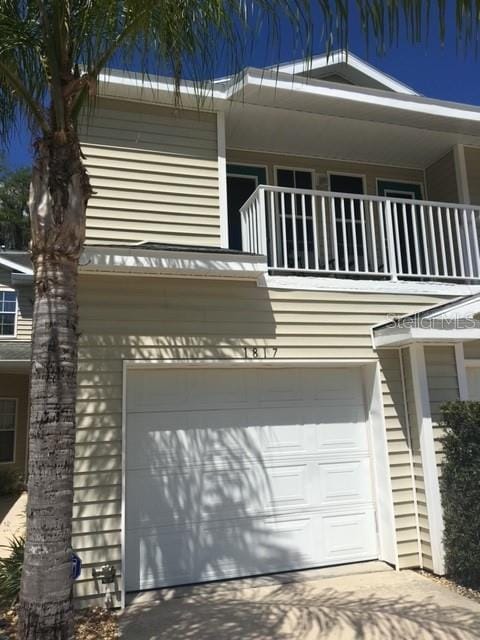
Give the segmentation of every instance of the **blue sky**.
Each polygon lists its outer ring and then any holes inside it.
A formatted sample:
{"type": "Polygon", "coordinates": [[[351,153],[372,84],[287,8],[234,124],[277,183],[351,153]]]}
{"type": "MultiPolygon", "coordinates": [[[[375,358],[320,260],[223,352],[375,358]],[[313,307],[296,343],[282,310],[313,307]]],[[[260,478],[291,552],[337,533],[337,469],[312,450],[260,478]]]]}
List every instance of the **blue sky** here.
{"type": "MultiPolygon", "coordinates": [[[[430,97],[472,104],[480,106],[480,54],[476,55],[473,44],[466,53],[463,46],[456,46],[454,18],[452,13],[447,23],[446,43],[442,46],[439,41],[438,34],[433,15],[430,35],[427,43],[412,45],[403,39],[402,44],[392,47],[383,56],[376,55],[372,44],[367,54],[364,35],[353,20],[351,25],[349,45],[350,50],[385,72],[404,82],[423,94],[430,97]]],[[[24,129],[12,139],[10,146],[6,150],[6,160],[12,168],[30,164],[31,156],[30,134],[24,129]]],[[[252,67],[277,62],[271,58],[259,42],[248,62],[252,67]]],[[[289,59],[289,38],[285,37],[278,63],[289,59]]],[[[320,40],[314,46],[315,52],[321,53],[325,52],[325,43],[320,40]]]]}

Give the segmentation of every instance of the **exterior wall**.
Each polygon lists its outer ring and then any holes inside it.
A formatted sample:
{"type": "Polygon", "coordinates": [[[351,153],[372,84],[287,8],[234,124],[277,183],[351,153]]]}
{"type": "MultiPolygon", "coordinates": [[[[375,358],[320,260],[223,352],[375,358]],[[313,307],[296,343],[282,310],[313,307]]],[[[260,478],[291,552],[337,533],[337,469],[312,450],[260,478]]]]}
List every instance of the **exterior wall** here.
{"type": "Polygon", "coordinates": [[[465,160],[468,185],[471,204],[480,205],[480,148],[464,147],[465,155],[465,160]]]}
{"type": "Polygon", "coordinates": [[[425,174],[427,188],[428,198],[435,201],[460,203],[460,198],[457,183],[454,152],[451,149],[449,152],[426,169],[425,174]]]}
{"type": "Polygon", "coordinates": [[[472,341],[464,343],[464,355],[465,359],[480,359],[480,341],[472,341]]]}
{"type": "MultiPolygon", "coordinates": [[[[18,302],[17,319],[17,331],[16,340],[29,341],[31,338],[32,323],[33,303],[33,292],[31,286],[21,286],[16,288],[18,302]]],[[[12,289],[10,271],[0,268],[0,290],[8,289],[12,289]]],[[[7,337],[6,340],[13,340],[13,337],[7,337]]],[[[0,342],[4,339],[0,337],[0,342]]]]}
{"type": "Polygon", "coordinates": [[[378,352],[382,374],[382,380],[386,429],[390,461],[390,467],[394,506],[399,569],[419,566],[417,518],[415,499],[415,485],[412,466],[409,425],[409,415],[405,401],[403,372],[401,354],[400,350],[392,349],[378,352]]]}
{"type": "MultiPolygon", "coordinates": [[[[244,347],[269,346],[278,348],[277,357],[292,359],[358,359],[376,361],[377,357],[371,346],[370,327],[386,318],[387,314],[397,316],[423,308],[440,301],[439,297],[312,291],[277,290],[258,287],[253,283],[201,280],[83,275],[80,280],[80,349],[79,356],[74,524],[74,548],[81,554],[85,567],[84,576],[76,585],[77,595],[86,597],[98,594],[89,569],[109,561],[120,567],[121,540],[122,388],[122,360],[137,358],[244,358],[244,347]]],[[[381,357],[387,425],[401,566],[415,566],[418,562],[415,548],[411,544],[415,524],[409,452],[405,434],[400,365],[394,351],[381,357]]]]}
{"type": "Polygon", "coordinates": [[[321,190],[328,190],[328,183],[327,172],[331,172],[359,174],[365,176],[366,192],[371,195],[377,195],[376,179],[420,183],[425,197],[424,172],[420,170],[361,163],[339,161],[327,159],[302,157],[244,151],[227,150],[227,163],[238,164],[255,164],[267,166],[269,184],[275,184],[274,166],[305,168],[314,170],[317,175],[315,187],[321,190]]]}
{"type": "Polygon", "coordinates": [[[82,146],[95,194],[90,200],[87,213],[87,244],[131,244],[146,241],[175,244],[220,246],[220,228],[216,115],[208,113],[172,109],[159,106],[100,99],[93,120],[81,128],[82,146]]]}
{"type": "Polygon", "coordinates": [[[442,416],[441,407],[446,402],[457,400],[459,399],[459,392],[454,347],[450,345],[446,346],[425,346],[425,357],[432,419],[435,443],[435,447],[437,454],[437,466],[440,476],[441,472],[442,452],[441,440],[443,433],[440,424],[442,416]]]}
{"type": "Polygon", "coordinates": [[[14,469],[23,472],[25,468],[27,440],[28,406],[29,388],[29,379],[27,375],[16,374],[8,373],[9,374],[0,373],[0,396],[6,398],[17,398],[17,417],[15,437],[15,463],[0,463],[0,469],[14,469]]]}
{"type": "Polygon", "coordinates": [[[413,479],[413,506],[416,522],[416,552],[415,557],[420,566],[427,568],[433,568],[432,555],[430,544],[428,514],[423,477],[423,468],[420,448],[419,429],[413,385],[412,366],[409,349],[405,348],[400,350],[403,370],[407,428],[409,430],[411,471],[413,479]]]}

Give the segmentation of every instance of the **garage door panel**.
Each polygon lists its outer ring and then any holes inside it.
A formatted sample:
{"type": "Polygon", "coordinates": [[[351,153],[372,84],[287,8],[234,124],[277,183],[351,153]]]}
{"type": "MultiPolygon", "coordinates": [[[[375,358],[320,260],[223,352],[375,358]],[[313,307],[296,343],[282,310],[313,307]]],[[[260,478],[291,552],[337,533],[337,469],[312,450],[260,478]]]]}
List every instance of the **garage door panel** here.
{"type": "Polygon", "coordinates": [[[357,558],[366,560],[372,558],[376,552],[375,538],[370,535],[375,527],[375,515],[373,510],[338,515],[334,514],[322,517],[322,536],[325,546],[325,556],[338,563],[357,558]]]}
{"type": "Polygon", "coordinates": [[[374,512],[366,513],[356,513],[336,515],[313,514],[307,517],[300,514],[272,517],[232,518],[229,522],[190,524],[179,527],[149,528],[134,532],[130,553],[127,557],[127,590],[138,590],[152,588],[161,584],[180,584],[292,570],[292,567],[305,568],[370,559],[376,555],[376,545],[365,543],[374,524],[374,512]]]}
{"type": "Polygon", "coordinates": [[[127,385],[126,577],[127,589],[147,588],[376,558],[376,536],[367,427],[360,370],[350,369],[258,369],[183,369],[134,371],[127,385]]]}
{"type": "Polygon", "coordinates": [[[369,469],[369,460],[362,459],[357,461],[351,462],[321,463],[318,465],[319,475],[317,485],[320,498],[320,504],[334,504],[358,502],[367,504],[371,499],[372,490],[369,469]]]}

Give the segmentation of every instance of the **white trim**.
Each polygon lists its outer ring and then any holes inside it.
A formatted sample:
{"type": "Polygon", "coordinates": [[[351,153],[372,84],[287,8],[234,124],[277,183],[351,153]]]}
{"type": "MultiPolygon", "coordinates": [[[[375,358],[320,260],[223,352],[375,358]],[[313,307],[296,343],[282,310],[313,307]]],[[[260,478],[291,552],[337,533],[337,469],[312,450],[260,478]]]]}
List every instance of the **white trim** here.
{"type": "MultiPolygon", "coordinates": [[[[379,182],[386,182],[402,184],[409,185],[415,185],[420,187],[421,195],[421,199],[425,199],[425,184],[421,182],[413,180],[408,180],[392,178],[381,178],[375,177],[376,189],[376,195],[380,196],[378,185],[379,182]]],[[[417,199],[415,193],[405,191],[405,193],[410,193],[415,197],[412,199],[417,199]]]]}
{"type": "Polygon", "coordinates": [[[158,276],[162,275],[182,277],[220,278],[243,280],[256,280],[268,271],[266,257],[239,253],[216,253],[213,246],[211,252],[179,251],[143,250],[139,247],[111,248],[107,247],[85,247],[83,255],[83,262],[80,269],[82,273],[92,272],[158,276]]]}
{"type": "Polygon", "coordinates": [[[443,519],[435,447],[425,358],[423,345],[415,344],[409,347],[411,360],[412,380],[415,402],[415,406],[419,431],[420,446],[428,516],[430,542],[432,554],[433,571],[438,574],[443,575],[445,571],[444,564],[443,535],[443,519]]]}
{"type": "MultiPolygon", "coordinates": [[[[349,51],[340,49],[326,54],[312,57],[312,59],[304,59],[281,64],[276,67],[273,66],[269,69],[276,69],[280,72],[292,74],[306,73],[318,69],[326,69],[341,64],[345,64],[382,85],[396,92],[413,95],[418,95],[418,93],[410,87],[386,74],[358,57],[349,51]]],[[[336,69],[332,69],[332,73],[336,71],[336,69]]]]}
{"type": "MultiPolygon", "coordinates": [[[[18,322],[18,300],[19,296],[17,291],[12,288],[0,288],[0,294],[6,292],[10,292],[15,293],[16,298],[15,302],[14,323],[14,334],[0,334],[0,342],[15,339],[17,338],[18,322]]],[[[1,313],[5,313],[9,314],[13,312],[0,312],[1,313]]]]}
{"type": "Polygon", "coordinates": [[[480,340],[480,328],[472,329],[432,329],[417,327],[412,328],[393,326],[390,328],[385,328],[381,333],[373,331],[374,349],[398,347],[414,344],[432,343],[439,344],[446,343],[451,344],[459,342],[462,343],[466,341],[480,340]]]}
{"type": "Polygon", "coordinates": [[[11,260],[5,258],[0,255],[0,265],[14,270],[27,275],[33,275],[33,269],[17,263],[11,260]]]}
{"type": "Polygon", "coordinates": [[[121,483],[121,574],[120,605],[121,609],[125,609],[126,599],[125,577],[126,557],[126,425],[127,403],[127,361],[123,359],[122,366],[122,412],[121,423],[122,435],[121,440],[122,444],[121,467],[122,478],[121,483]]]}
{"type": "MultiPolygon", "coordinates": [[[[0,465],[10,465],[16,463],[17,447],[18,429],[18,398],[10,396],[0,396],[0,400],[7,400],[14,401],[15,405],[15,412],[14,416],[15,420],[14,427],[13,457],[13,459],[9,461],[4,461],[0,462],[0,465]]],[[[0,432],[7,431],[12,431],[9,429],[1,430],[0,432]]]]}
{"type": "Polygon", "coordinates": [[[421,542],[420,527],[416,481],[414,464],[412,440],[412,433],[408,406],[407,397],[407,392],[405,380],[405,372],[404,349],[400,348],[398,352],[400,367],[403,402],[404,417],[406,426],[406,435],[409,459],[410,472],[410,476],[415,513],[415,526],[417,539],[419,562],[420,568],[423,568],[423,555],[421,542]]]}
{"type": "MultiPolygon", "coordinates": [[[[367,174],[349,172],[333,171],[327,170],[327,174],[328,180],[329,191],[333,193],[338,193],[332,191],[331,186],[331,176],[333,175],[349,177],[357,177],[362,179],[363,190],[362,194],[357,194],[353,193],[350,195],[368,195],[367,180],[367,174]]],[[[341,194],[345,196],[348,194],[341,194]]]]}
{"type": "MultiPolygon", "coordinates": [[[[278,92],[284,90],[300,94],[304,93],[365,104],[432,116],[451,118],[466,122],[480,123],[480,109],[474,106],[426,98],[419,96],[385,92],[381,90],[365,88],[361,91],[356,87],[341,86],[326,82],[309,80],[296,77],[294,84],[289,74],[281,74],[263,69],[246,68],[241,75],[228,78],[224,83],[212,83],[211,92],[206,86],[205,93],[212,99],[212,104],[218,109],[228,109],[227,101],[240,93],[240,99],[245,102],[245,90],[247,86],[271,88],[278,92]]],[[[163,92],[168,104],[173,104],[176,93],[172,78],[162,77],[146,80],[139,74],[120,72],[116,69],[115,73],[104,73],[99,75],[100,91],[101,95],[115,97],[128,96],[128,88],[134,89],[133,100],[160,103],[163,92]]],[[[182,81],[179,88],[180,94],[192,100],[191,105],[198,102],[198,87],[192,81],[182,81]]]]}
{"type": "Polygon", "coordinates": [[[220,111],[217,114],[217,142],[218,164],[219,196],[220,220],[220,243],[222,248],[228,248],[228,212],[227,189],[226,154],[226,142],[225,119],[225,113],[220,111]]]}
{"type": "Polygon", "coordinates": [[[456,144],[453,148],[455,169],[458,194],[458,199],[464,204],[471,204],[468,180],[468,176],[466,167],[465,150],[463,144],[456,144]]]}
{"type": "Polygon", "coordinates": [[[366,404],[370,426],[369,432],[371,437],[371,458],[372,470],[375,486],[374,494],[376,498],[376,517],[378,529],[378,543],[379,559],[399,568],[398,543],[396,535],[395,518],[393,502],[393,493],[389,461],[387,435],[381,382],[380,365],[379,362],[364,366],[362,380],[364,386],[366,404]]]}
{"type": "Polygon", "coordinates": [[[458,343],[454,345],[456,366],[459,395],[460,400],[468,400],[469,398],[468,384],[466,372],[466,365],[464,355],[464,347],[463,343],[458,343]]]}
{"type": "Polygon", "coordinates": [[[375,280],[334,277],[318,277],[290,275],[286,276],[264,274],[258,281],[258,286],[276,289],[290,289],[310,291],[328,291],[370,293],[382,293],[396,295],[433,295],[450,296],[454,299],[463,296],[480,293],[480,285],[457,284],[444,282],[417,282],[408,280],[395,282],[379,279],[375,280]]]}
{"type": "Polygon", "coordinates": [[[364,385],[370,372],[372,387],[370,403],[366,402],[371,433],[374,441],[374,449],[371,453],[372,467],[375,463],[375,457],[379,455],[377,470],[378,476],[376,483],[375,508],[381,533],[381,542],[378,546],[378,552],[386,562],[397,564],[392,552],[392,542],[397,553],[392,492],[385,423],[383,412],[383,400],[379,364],[367,359],[330,359],[326,360],[316,359],[269,359],[255,360],[233,359],[168,359],[141,359],[123,360],[122,381],[122,472],[121,559],[122,563],[121,572],[122,579],[121,590],[121,607],[125,608],[125,558],[126,536],[126,448],[127,404],[126,400],[128,369],[134,370],[152,368],[238,368],[269,368],[274,367],[293,368],[304,367],[319,368],[352,366],[362,368],[362,380],[364,385]],[[386,472],[386,476],[381,482],[380,473],[386,472]],[[379,517],[382,513],[381,524],[379,517]]]}

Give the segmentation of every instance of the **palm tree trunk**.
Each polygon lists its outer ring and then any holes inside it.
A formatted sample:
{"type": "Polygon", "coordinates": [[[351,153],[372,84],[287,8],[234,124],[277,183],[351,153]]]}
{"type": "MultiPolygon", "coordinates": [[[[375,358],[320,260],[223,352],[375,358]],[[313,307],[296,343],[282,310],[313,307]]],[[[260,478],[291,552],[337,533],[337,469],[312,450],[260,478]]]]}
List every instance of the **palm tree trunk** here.
{"type": "Polygon", "coordinates": [[[91,192],[76,134],[57,139],[42,140],[38,143],[30,193],[30,210],[32,225],[32,254],[35,294],[32,341],[27,522],[26,542],[20,599],[18,637],[22,640],[70,640],[73,636],[71,553],[77,357],[78,330],[77,287],[78,266],[84,239],[86,203],[91,192]]]}

